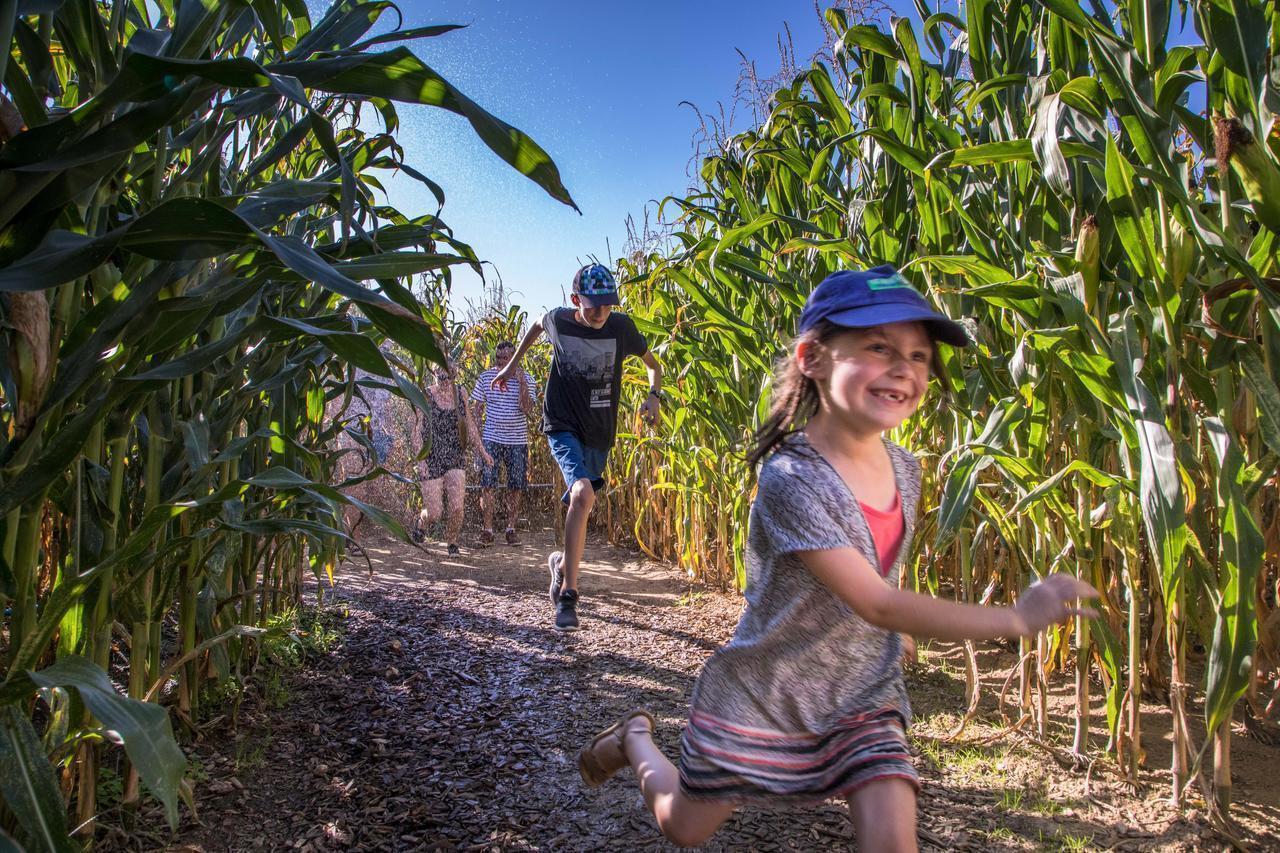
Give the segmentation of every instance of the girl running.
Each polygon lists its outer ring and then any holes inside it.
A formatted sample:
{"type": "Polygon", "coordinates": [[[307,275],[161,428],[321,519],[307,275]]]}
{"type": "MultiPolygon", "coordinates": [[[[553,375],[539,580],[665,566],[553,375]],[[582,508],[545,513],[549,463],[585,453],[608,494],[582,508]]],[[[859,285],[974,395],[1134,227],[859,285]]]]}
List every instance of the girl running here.
{"type": "Polygon", "coordinates": [[[452,366],[440,366],[435,369],[435,382],[428,389],[429,416],[422,427],[422,439],[429,447],[427,458],[419,464],[423,509],[419,518],[419,532],[424,539],[426,530],[443,516],[445,495],[448,499],[448,515],[445,526],[445,537],[448,555],[459,555],[458,541],[464,518],[465,482],[464,459],[460,429],[464,424],[471,443],[486,466],[492,461],[480,442],[478,431],[464,395],[454,382],[452,366]]]}
{"type": "Polygon", "coordinates": [[[707,662],[695,686],[677,768],[653,744],[654,717],[639,708],[596,736],[579,754],[579,769],[587,785],[597,786],[628,765],[635,770],[645,800],[664,836],[681,847],[705,843],[740,804],[807,804],[842,796],[848,799],[860,847],[867,850],[916,850],[916,776],[905,737],[910,711],[901,668],[905,634],[951,640],[1030,636],[1075,614],[1096,615],[1073,604],[1077,598],[1098,595],[1092,587],[1067,575],[1053,574],[1025,590],[1013,608],[958,604],[898,589],[898,576],[913,533],[921,479],[919,464],[909,452],[882,437],[915,413],[927,388],[938,342],[960,347],[968,343],[963,327],[935,312],[892,267],[833,273],[814,290],[800,318],[798,340],[776,376],[771,411],[747,456],[751,465],[763,461],[748,530],[746,609],[731,641],[707,662]]]}

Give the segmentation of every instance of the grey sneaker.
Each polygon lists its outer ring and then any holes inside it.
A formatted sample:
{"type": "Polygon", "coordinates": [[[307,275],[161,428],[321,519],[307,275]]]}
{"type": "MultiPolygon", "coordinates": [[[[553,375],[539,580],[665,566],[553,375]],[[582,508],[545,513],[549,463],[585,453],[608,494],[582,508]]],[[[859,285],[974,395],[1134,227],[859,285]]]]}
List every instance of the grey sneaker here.
{"type": "Polygon", "coordinates": [[[579,622],[576,610],[578,599],[578,594],[576,590],[565,590],[559,597],[556,610],[555,627],[561,631],[575,631],[579,629],[579,622]]]}
{"type": "Polygon", "coordinates": [[[563,551],[553,551],[548,558],[548,566],[551,577],[551,581],[549,589],[549,595],[553,608],[558,607],[561,589],[564,580],[562,568],[563,560],[563,551]]]}

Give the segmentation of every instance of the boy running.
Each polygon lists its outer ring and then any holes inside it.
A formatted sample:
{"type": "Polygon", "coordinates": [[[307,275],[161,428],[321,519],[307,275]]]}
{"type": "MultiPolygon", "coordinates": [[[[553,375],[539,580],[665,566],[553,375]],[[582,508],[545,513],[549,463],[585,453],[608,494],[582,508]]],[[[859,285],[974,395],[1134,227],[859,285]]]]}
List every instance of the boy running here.
{"type": "Polygon", "coordinates": [[[646,422],[655,423],[659,410],[662,370],[631,318],[612,310],[619,302],[616,283],[610,271],[599,263],[582,266],[573,279],[571,299],[574,308],[555,308],[530,327],[511,359],[494,377],[492,385],[502,390],[516,376],[524,353],[545,332],[552,345],[553,356],[544,399],[543,430],[568,487],[561,500],[567,505],[564,552],[554,551],[547,560],[551,576],[550,597],[556,609],[555,626],[561,631],[577,631],[578,576],[585,545],[587,522],[598,492],[606,486],[603,471],[615,438],[623,362],[627,356],[639,356],[647,368],[651,388],[640,411],[646,422]]]}

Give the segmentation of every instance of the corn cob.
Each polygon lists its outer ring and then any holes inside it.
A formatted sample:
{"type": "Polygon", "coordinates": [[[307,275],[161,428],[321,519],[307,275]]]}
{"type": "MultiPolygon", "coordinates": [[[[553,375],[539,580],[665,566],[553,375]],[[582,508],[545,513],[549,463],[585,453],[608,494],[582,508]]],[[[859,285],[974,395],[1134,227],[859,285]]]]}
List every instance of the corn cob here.
{"type": "Polygon", "coordinates": [[[1214,118],[1215,134],[1215,153],[1220,171],[1228,166],[1235,174],[1254,209],[1254,213],[1261,224],[1274,232],[1280,233],[1280,169],[1268,154],[1266,147],[1257,143],[1253,134],[1236,119],[1220,117],[1214,118]]]}
{"type": "Polygon", "coordinates": [[[1075,256],[1079,270],[1084,282],[1085,296],[1084,300],[1086,311],[1092,314],[1098,298],[1100,277],[1100,241],[1096,216],[1090,215],[1082,222],[1077,239],[1075,256]]]}
{"type": "Polygon", "coordinates": [[[1180,289],[1193,269],[1196,259],[1196,251],[1197,247],[1193,237],[1178,219],[1174,218],[1170,227],[1170,234],[1171,250],[1168,267],[1172,285],[1176,289],[1180,289]]]}

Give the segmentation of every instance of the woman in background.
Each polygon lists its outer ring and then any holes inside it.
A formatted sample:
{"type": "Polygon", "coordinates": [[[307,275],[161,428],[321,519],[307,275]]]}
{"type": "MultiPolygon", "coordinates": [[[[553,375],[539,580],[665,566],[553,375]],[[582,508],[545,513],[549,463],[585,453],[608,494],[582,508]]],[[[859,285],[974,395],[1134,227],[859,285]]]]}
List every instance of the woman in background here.
{"type": "Polygon", "coordinates": [[[448,500],[448,513],[445,517],[445,539],[449,556],[459,554],[458,542],[463,522],[466,490],[462,430],[465,426],[470,443],[485,466],[493,463],[483,446],[466,398],[455,384],[452,364],[435,367],[435,382],[427,388],[428,415],[424,420],[420,438],[428,448],[427,456],[418,465],[424,507],[420,515],[418,535],[424,539],[428,529],[444,515],[444,502],[448,500]]]}

